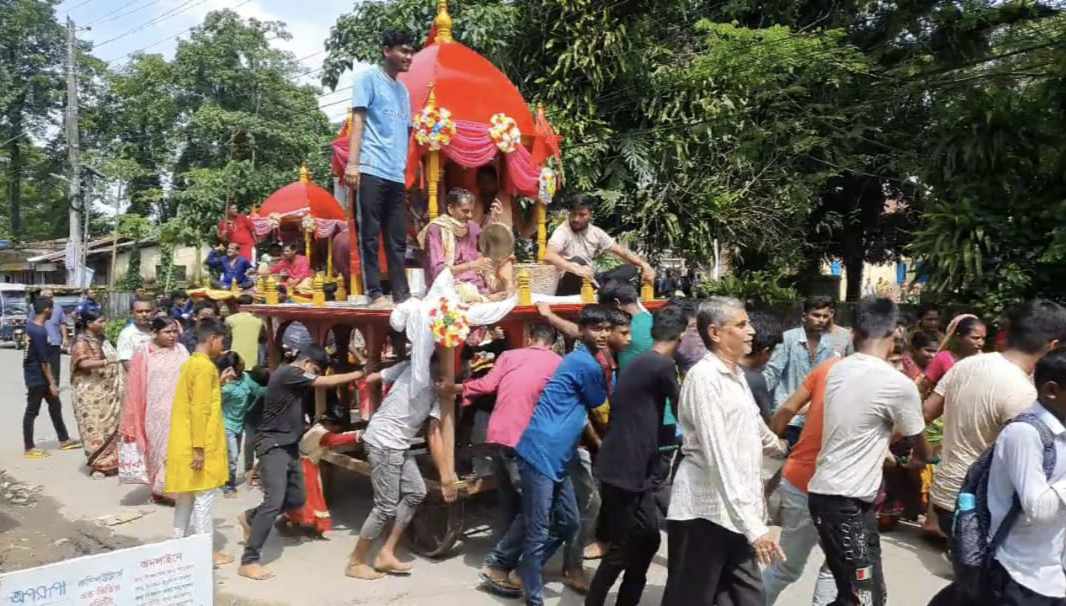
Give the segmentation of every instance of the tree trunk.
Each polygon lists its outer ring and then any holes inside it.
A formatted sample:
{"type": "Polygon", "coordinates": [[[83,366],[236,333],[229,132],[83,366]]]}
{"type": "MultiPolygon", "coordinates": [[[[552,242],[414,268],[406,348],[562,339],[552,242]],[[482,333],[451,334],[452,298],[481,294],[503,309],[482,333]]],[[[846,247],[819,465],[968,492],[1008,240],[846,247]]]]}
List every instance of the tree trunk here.
{"type": "Polygon", "coordinates": [[[860,222],[852,222],[846,228],[842,236],[843,260],[846,276],[846,290],[845,299],[850,302],[857,301],[862,297],[862,286],[864,262],[863,230],[860,222]]]}

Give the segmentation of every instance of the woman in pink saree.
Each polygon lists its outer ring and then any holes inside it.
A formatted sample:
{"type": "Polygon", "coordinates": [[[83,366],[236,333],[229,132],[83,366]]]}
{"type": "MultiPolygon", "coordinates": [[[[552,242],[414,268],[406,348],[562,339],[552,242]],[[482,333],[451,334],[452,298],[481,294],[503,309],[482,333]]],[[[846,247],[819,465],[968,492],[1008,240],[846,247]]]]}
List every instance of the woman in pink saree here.
{"type": "Polygon", "coordinates": [[[173,318],[157,317],[152,322],[153,339],[137,351],[131,361],[126,383],[126,392],[121,431],[125,442],[136,442],[144,455],[149,484],[155,502],[171,502],[164,490],[165,466],[172,405],[182,364],[190,357],[184,346],[178,342],[179,326],[173,318]]]}

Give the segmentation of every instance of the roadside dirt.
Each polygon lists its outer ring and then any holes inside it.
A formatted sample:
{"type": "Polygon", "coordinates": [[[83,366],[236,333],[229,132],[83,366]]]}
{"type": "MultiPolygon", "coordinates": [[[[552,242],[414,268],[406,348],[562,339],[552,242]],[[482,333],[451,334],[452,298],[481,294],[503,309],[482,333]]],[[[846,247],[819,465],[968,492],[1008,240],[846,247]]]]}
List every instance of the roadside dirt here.
{"type": "Polygon", "coordinates": [[[137,541],[114,533],[110,528],[93,522],[65,520],[59,513],[57,503],[49,497],[40,496],[38,487],[19,482],[0,470],[0,572],[10,572],[92,554],[100,553],[137,545],[137,541]]]}

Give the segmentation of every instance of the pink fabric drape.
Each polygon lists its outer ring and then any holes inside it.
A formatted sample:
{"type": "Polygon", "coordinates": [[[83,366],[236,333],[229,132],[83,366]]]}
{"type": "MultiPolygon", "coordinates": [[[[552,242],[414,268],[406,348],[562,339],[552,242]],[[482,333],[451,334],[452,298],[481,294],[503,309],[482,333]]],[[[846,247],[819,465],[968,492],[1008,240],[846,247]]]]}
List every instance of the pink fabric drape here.
{"type": "MultiPolygon", "coordinates": [[[[449,144],[441,149],[445,157],[459,165],[470,168],[478,167],[488,164],[501,152],[490,135],[488,125],[466,120],[455,120],[456,132],[449,144]]],[[[505,154],[508,169],[505,176],[504,191],[535,197],[539,194],[540,169],[529,150],[519,145],[512,153],[505,154]]],[[[334,140],[332,164],[335,174],[342,176],[349,152],[347,137],[334,140]]],[[[412,136],[410,143],[406,184],[412,188],[415,180],[415,167],[419,161],[419,157],[425,150],[417,145],[412,136]]],[[[254,219],[257,236],[261,238],[271,230],[266,218],[254,219]]]]}
{"type": "MultiPolygon", "coordinates": [[[[315,218],[315,239],[322,239],[331,237],[336,232],[347,230],[347,224],[346,220],[324,219],[315,218]]],[[[252,224],[254,228],[256,238],[261,240],[267,236],[274,230],[274,226],[268,217],[262,217],[256,216],[251,218],[252,224]]],[[[303,210],[280,215],[281,220],[294,218],[301,219],[309,212],[305,209],[303,210]]]]}
{"type": "MultiPolygon", "coordinates": [[[[488,126],[474,122],[456,119],[456,134],[452,137],[450,145],[441,148],[447,158],[464,167],[478,167],[490,163],[500,151],[495,142],[490,135],[488,126]]],[[[518,193],[529,196],[536,196],[539,190],[540,169],[533,163],[531,153],[523,146],[518,146],[512,153],[505,154],[508,167],[504,189],[511,193],[518,193]]]]}

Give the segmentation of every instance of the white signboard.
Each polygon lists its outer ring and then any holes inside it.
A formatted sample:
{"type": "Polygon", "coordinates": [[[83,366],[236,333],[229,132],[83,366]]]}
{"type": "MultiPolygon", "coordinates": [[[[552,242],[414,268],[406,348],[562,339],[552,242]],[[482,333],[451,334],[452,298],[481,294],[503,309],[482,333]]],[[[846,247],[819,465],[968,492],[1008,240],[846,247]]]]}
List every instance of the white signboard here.
{"type": "Polygon", "coordinates": [[[73,559],[45,566],[0,575],[0,605],[37,606],[213,606],[213,573],[211,535],[202,534],[190,537],[73,559]]]}

